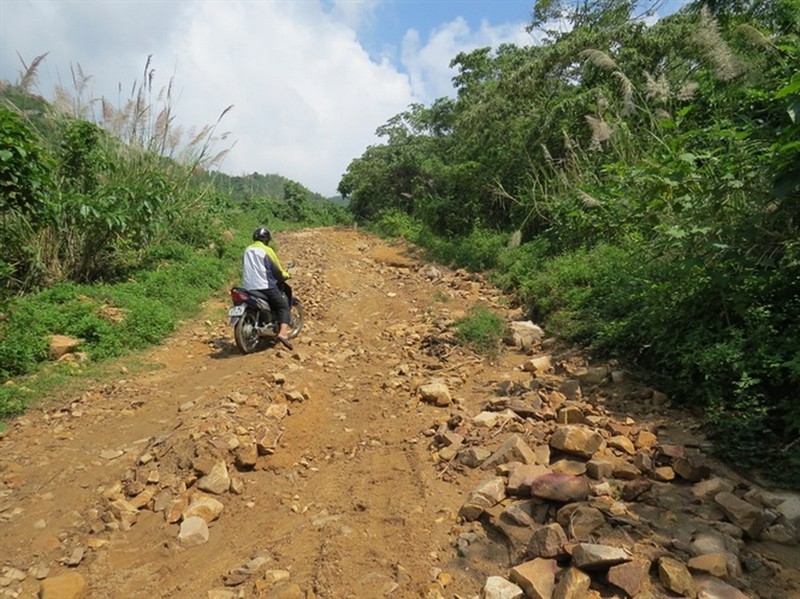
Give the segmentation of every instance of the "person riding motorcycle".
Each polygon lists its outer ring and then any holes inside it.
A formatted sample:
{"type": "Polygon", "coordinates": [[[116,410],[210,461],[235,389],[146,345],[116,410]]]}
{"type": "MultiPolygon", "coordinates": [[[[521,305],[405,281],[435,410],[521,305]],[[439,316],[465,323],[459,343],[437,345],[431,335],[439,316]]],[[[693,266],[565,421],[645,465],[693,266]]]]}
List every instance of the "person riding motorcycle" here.
{"type": "Polygon", "coordinates": [[[289,339],[291,317],[290,312],[290,307],[282,290],[289,287],[284,282],[290,278],[289,272],[284,269],[274,251],[269,245],[271,238],[271,232],[265,227],[260,227],[253,232],[253,243],[245,249],[243,258],[242,277],[242,286],[247,290],[261,293],[267,300],[279,323],[280,327],[277,338],[287,349],[294,349],[289,339]]]}

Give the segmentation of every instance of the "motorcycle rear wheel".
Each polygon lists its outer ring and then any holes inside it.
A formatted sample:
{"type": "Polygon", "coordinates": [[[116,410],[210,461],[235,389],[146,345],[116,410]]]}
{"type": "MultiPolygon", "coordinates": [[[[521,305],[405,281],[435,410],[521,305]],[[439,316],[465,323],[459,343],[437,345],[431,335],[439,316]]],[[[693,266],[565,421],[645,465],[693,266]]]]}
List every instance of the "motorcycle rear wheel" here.
{"type": "Polygon", "coordinates": [[[258,348],[261,341],[257,328],[258,320],[258,313],[254,310],[248,308],[234,326],[234,337],[238,349],[244,354],[254,353],[258,348]]]}
{"type": "Polygon", "coordinates": [[[303,326],[304,320],[304,310],[302,306],[299,302],[295,302],[291,307],[291,329],[288,338],[293,339],[299,335],[303,326]]]}

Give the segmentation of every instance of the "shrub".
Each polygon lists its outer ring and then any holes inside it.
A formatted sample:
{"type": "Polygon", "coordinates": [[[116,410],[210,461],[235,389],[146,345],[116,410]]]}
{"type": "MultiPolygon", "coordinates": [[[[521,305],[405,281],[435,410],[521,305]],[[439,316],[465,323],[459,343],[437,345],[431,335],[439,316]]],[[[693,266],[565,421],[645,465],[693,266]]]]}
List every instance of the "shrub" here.
{"type": "Polygon", "coordinates": [[[44,197],[44,193],[50,184],[50,167],[45,154],[36,137],[23,123],[21,118],[15,113],[5,108],[0,108],[0,214],[11,212],[29,213],[40,209],[44,197]]]}
{"type": "Polygon", "coordinates": [[[507,332],[507,325],[501,317],[482,305],[476,303],[465,317],[459,319],[453,324],[456,328],[456,336],[459,342],[484,355],[495,356],[499,354],[502,346],[502,342],[507,332]]]}
{"type": "Polygon", "coordinates": [[[391,209],[381,212],[373,227],[377,233],[385,237],[402,237],[408,240],[413,241],[418,238],[422,229],[422,223],[401,210],[391,209]]]}

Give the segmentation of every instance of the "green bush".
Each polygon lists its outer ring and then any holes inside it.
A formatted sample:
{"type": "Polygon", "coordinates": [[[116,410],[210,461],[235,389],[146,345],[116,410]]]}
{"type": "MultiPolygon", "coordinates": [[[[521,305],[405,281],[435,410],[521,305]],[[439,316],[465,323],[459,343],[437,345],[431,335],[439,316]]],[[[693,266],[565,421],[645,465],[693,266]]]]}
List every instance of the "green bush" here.
{"type": "MultiPolygon", "coordinates": [[[[645,246],[600,244],[593,248],[569,251],[544,263],[523,280],[521,288],[531,317],[553,333],[589,347],[595,355],[613,356],[649,373],[650,380],[669,393],[677,404],[708,412],[709,434],[720,454],[746,467],[769,463],[774,448],[787,446],[800,434],[800,411],[794,394],[800,383],[800,279],[789,265],[768,276],[743,270],[739,261],[708,265],[688,260],[668,260],[651,254],[645,246]]],[[[781,475],[788,472],[800,481],[800,473],[783,460],[781,475]]]]}
{"type": "Polygon", "coordinates": [[[372,228],[379,234],[385,237],[394,238],[401,237],[413,242],[418,239],[422,229],[422,223],[405,212],[395,209],[382,211],[372,225],[372,228]]]}
{"type": "Polygon", "coordinates": [[[0,214],[6,215],[9,211],[28,213],[40,210],[46,190],[51,186],[50,174],[51,166],[38,139],[24,123],[19,115],[5,108],[0,108],[0,214]]]}
{"type": "MultiPolygon", "coordinates": [[[[179,246],[169,246],[159,257],[179,258],[159,261],[158,270],[140,272],[125,282],[102,285],[81,285],[62,283],[42,292],[12,301],[8,305],[0,343],[0,382],[34,372],[47,360],[48,339],[51,334],[62,334],[84,339],[79,349],[88,353],[92,361],[100,361],[159,342],[172,332],[179,320],[195,313],[199,304],[228,281],[239,264],[179,246]]],[[[20,400],[12,386],[4,399],[0,398],[0,414],[16,413],[25,402],[20,400]]]]}
{"type": "Polygon", "coordinates": [[[491,273],[491,281],[503,289],[515,293],[522,289],[530,286],[530,281],[534,274],[543,268],[549,255],[550,245],[544,237],[539,237],[531,241],[515,247],[504,247],[499,250],[496,259],[496,268],[491,273]]]}
{"type": "Polygon", "coordinates": [[[501,352],[502,342],[507,333],[507,325],[503,318],[482,305],[476,303],[465,317],[458,319],[454,324],[456,331],[456,336],[459,342],[484,355],[495,356],[501,352]]]}

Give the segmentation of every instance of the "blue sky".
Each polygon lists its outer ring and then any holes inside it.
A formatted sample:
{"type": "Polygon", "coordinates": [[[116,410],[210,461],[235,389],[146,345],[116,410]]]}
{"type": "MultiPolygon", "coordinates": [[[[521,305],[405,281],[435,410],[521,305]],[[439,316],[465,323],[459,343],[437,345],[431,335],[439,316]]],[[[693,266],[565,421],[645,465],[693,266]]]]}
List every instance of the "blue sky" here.
{"type": "Polygon", "coordinates": [[[529,0],[0,0],[0,80],[17,81],[23,60],[29,64],[36,56],[49,52],[39,71],[39,93],[51,100],[57,84],[71,91],[71,70],[77,66],[92,79],[86,95],[105,98],[118,107],[141,76],[148,54],[155,72],[154,87],[162,90],[172,81],[177,122],[188,131],[213,123],[226,107],[233,105],[217,129],[230,135],[214,149],[231,148],[219,170],[230,174],[279,173],[323,195],[332,195],[351,160],[377,141],[374,131],[413,102],[427,103],[452,93],[450,61],[458,52],[505,43],[528,45],[535,41],[525,30],[534,2],[529,0]]]}

